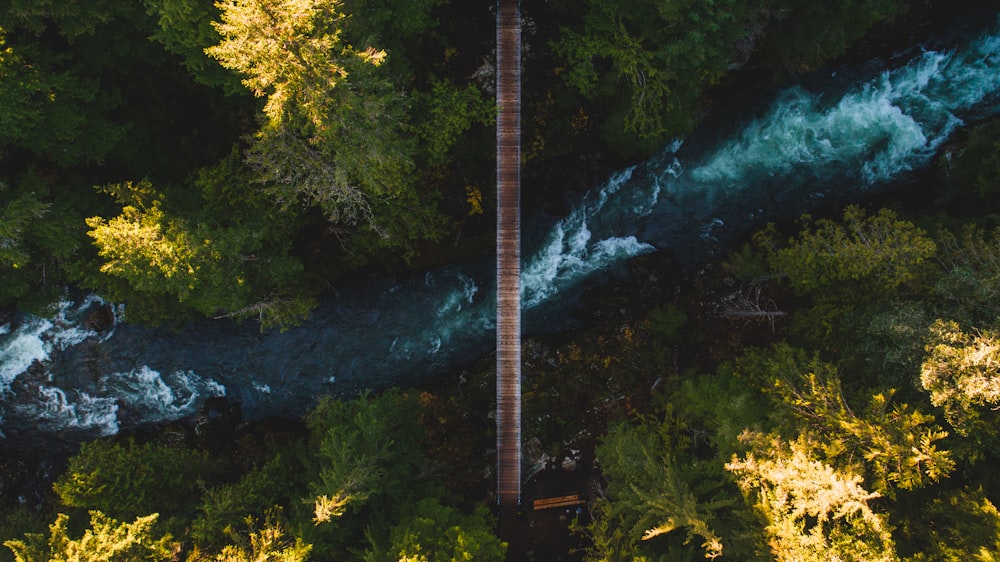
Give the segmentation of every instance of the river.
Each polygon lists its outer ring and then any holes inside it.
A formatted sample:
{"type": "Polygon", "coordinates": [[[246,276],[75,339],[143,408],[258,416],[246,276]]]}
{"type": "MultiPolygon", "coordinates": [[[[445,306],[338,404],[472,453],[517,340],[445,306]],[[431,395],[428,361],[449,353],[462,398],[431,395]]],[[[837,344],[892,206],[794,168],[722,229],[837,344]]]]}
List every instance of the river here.
{"type": "MultiPolygon", "coordinates": [[[[729,119],[724,133],[700,131],[686,141],[675,141],[646,162],[618,172],[584,196],[569,214],[554,223],[541,215],[524,220],[523,297],[525,332],[558,329],[565,312],[573,307],[581,282],[620,268],[627,259],[644,254],[668,251],[682,262],[700,262],[765,221],[796,216],[827,200],[847,201],[889,189],[929,165],[939,148],[961,127],[1000,112],[1000,21],[993,19],[984,31],[965,33],[963,38],[898,54],[884,71],[839,73],[784,90],[760,111],[729,119]]],[[[48,317],[20,315],[0,328],[0,431],[6,437],[56,433],[71,440],[109,434],[144,424],[182,418],[196,412],[208,397],[221,396],[240,403],[247,418],[301,413],[320,395],[352,396],[365,389],[415,385],[491,351],[494,344],[494,258],[450,264],[402,279],[363,275],[340,284],[302,326],[285,332],[259,332],[255,326],[218,321],[194,322],[179,332],[128,325],[126,306],[104,304],[96,295],[67,296],[48,317]],[[99,308],[112,317],[110,325],[92,330],[86,321],[99,308]]]]}

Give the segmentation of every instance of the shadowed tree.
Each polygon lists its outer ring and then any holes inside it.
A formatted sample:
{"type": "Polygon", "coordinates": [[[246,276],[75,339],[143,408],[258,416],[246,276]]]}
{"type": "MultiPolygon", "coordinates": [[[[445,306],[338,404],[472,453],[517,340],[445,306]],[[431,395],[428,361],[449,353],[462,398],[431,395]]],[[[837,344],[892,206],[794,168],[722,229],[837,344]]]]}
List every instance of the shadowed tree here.
{"type": "Polygon", "coordinates": [[[390,545],[375,544],[364,556],[365,562],[386,562],[403,561],[426,562],[469,560],[488,562],[499,562],[504,560],[505,545],[496,537],[487,510],[481,506],[471,515],[465,515],[456,509],[443,505],[435,499],[425,499],[412,506],[412,513],[406,516],[390,533],[390,545]]]}
{"type": "Polygon", "coordinates": [[[671,447],[665,426],[646,424],[634,427],[626,424],[617,424],[610,429],[596,450],[596,459],[608,484],[606,496],[598,501],[593,513],[594,519],[586,529],[593,542],[586,560],[619,560],[637,558],[650,554],[641,543],[663,535],[684,533],[684,545],[700,545],[700,549],[690,546],[689,551],[700,550],[705,559],[714,559],[723,555],[723,542],[712,527],[713,512],[733,502],[726,500],[700,503],[681,471],[671,447]]]}

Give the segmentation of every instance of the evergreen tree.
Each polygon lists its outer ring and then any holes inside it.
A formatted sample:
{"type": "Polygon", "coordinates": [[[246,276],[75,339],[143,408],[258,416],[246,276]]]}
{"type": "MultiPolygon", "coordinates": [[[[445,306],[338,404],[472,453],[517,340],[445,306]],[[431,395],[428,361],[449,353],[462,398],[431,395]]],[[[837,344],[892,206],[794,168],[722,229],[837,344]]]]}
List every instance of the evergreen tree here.
{"type": "Polygon", "coordinates": [[[242,73],[244,85],[258,97],[265,97],[261,127],[247,159],[283,205],[294,205],[303,200],[322,209],[333,223],[376,234],[376,246],[405,246],[419,238],[437,236],[439,223],[428,195],[418,193],[414,180],[413,143],[402,128],[406,120],[406,102],[399,89],[378,70],[389,54],[372,46],[356,48],[342,38],[349,21],[338,2],[330,0],[243,0],[220,4],[222,21],[215,25],[223,40],[205,51],[226,67],[242,73]],[[381,214],[388,206],[405,215],[414,213],[421,219],[399,222],[381,214]]]}
{"type": "Polygon", "coordinates": [[[770,441],[761,435],[748,434],[746,439],[757,442],[752,451],[742,458],[735,457],[725,466],[733,475],[750,503],[755,506],[765,521],[768,547],[776,560],[791,562],[830,561],[835,560],[865,562],[898,560],[889,527],[884,516],[877,513],[868,505],[880,495],[863,489],[861,476],[838,470],[810,456],[809,447],[798,441],[786,443],[776,439],[770,441]]]}
{"type": "Polygon", "coordinates": [[[945,562],[996,562],[1000,553],[1000,512],[982,488],[977,488],[974,484],[958,490],[944,489],[923,503],[906,503],[895,508],[899,515],[897,542],[899,554],[913,553],[905,558],[914,562],[940,561],[945,562]]]}
{"type": "Polygon", "coordinates": [[[891,294],[902,286],[917,279],[921,268],[935,253],[936,245],[924,231],[908,221],[899,219],[893,211],[884,208],[871,216],[858,206],[847,206],[840,222],[824,219],[813,221],[808,215],[804,216],[806,227],[785,246],[774,247],[770,257],[773,270],[786,275],[791,286],[800,293],[812,295],[816,298],[838,298],[844,295],[856,301],[858,293],[881,297],[891,294]]]}
{"type": "Polygon", "coordinates": [[[927,342],[927,356],[922,365],[920,376],[921,386],[929,393],[932,404],[944,409],[946,419],[959,434],[972,438],[983,446],[994,448],[993,444],[1000,433],[996,411],[1000,403],[1000,335],[991,330],[983,330],[972,334],[964,332],[957,323],[938,320],[930,328],[930,335],[927,342]]]}
{"type": "Polygon", "coordinates": [[[376,396],[366,395],[348,402],[325,398],[307,418],[316,446],[315,453],[319,466],[317,477],[310,485],[314,500],[316,525],[344,516],[350,510],[356,511],[366,504],[375,511],[395,509],[394,504],[404,503],[414,497],[419,489],[412,475],[421,473],[425,459],[420,447],[423,438],[421,426],[414,422],[419,419],[419,407],[413,398],[393,390],[376,396]]]}
{"type": "Polygon", "coordinates": [[[91,525],[79,539],[70,538],[68,515],[60,514],[51,526],[49,536],[30,535],[23,539],[8,540],[4,544],[14,552],[16,562],[132,562],[145,561],[158,562],[171,559],[179,552],[179,545],[173,541],[170,535],[158,535],[153,528],[159,515],[155,514],[136,518],[132,523],[123,523],[108,517],[99,511],[90,511],[91,525]]]}
{"type": "Polygon", "coordinates": [[[90,272],[86,279],[88,284],[107,298],[130,303],[130,319],[153,323],[182,319],[185,312],[211,316],[241,319],[254,316],[264,329],[274,326],[283,328],[300,323],[314,306],[314,299],[302,282],[303,263],[290,255],[295,216],[279,217],[245,195],[234,201],[225,201],[236,174],[223,180],[227,185],[219,187],[214,173],[204,172],[194,183],[204,191],[204,206],[194,210],[168,211],[169,200],[147,182],[118,184],[104,188],[123,205],[121,215],[110,219],[92,217],[85,220],[102,261],[98,272],[90,272]]]}
{"type": "Polygon", "coordinates": [[[598,98],[619,92],[620,84],[626,84],[628,90],[623,99],[629,100],[623,116],[624,128],[640,136],[661,138],[691,130],[704,88],[719,81],[731,63],[739,58],[737,42],[746,32],[743,26],[752,8],[748,3],[729,0],[708,3],[696,0],[676,2],[587,0],[583,5],[573,4],[575,11],[582,12],[582,27],[564,27],[553,48],[569,62],[564,77],[571,86],[586,97],[598,98]]]}
{"type": "Polygon", "coordinates": [[[608,483],[607,496],[598,502],[593,521],[586,529],[594,544],[589,553],[590,560],[625,559],[650,552],[641,542],[684,528],[685,534],[684,545],[694,542],[700,546],[705,558],[713,559],[723,555],[723,541],[712,528],[713,512],[731,503],[724,500],[701,503],[693,494],[686,474],[682,473],[661,428],[651,424],[633,427],[619,423],[611,428],[596,451],[597,460],[608,483]]]}
{"type": "Polygon", "coordinates": [[[110,516],[128,519],[154,511],[172,516],[186,513],[197,504],[199,491],[206,480],[210,479],[217,469],[217,463],[202,452],[171,446],[149,443],[140,445],[131,440],[123,444],[100,440],[82,444],[79,453],[71,458],[65,473],[52,485],[64,506],[98,510],[110,516]]]}
{"type": "Polygon", "coordinates": [[[195,80],[206,85],[222,87],[227,93],[237,94],[245,92],[237,76],[205,53],[206,49],[219,43],[221,39],[219,33],[211,23],[219,19],[220,8],[213,3],[194,0],[144,0],[147,12],[157,19],[158,29],[151,35],[152,39],[161,43],[167,51],[183,57],[183,63],[195,80]]]}
{"type": "Polygon", "coordinates": [[[799,436],[800,445],[813,447],[812,455],[839,468],[849,468],[870,478],[870,486],[883,495],[892,496],[896,488],[907,490],[922,487],[947,477],[955,467],[951,452],[937,447],[948,434],[934,423],[934,417],[892,399],[894,391],[890,389],[868,394],[868,408],[856,414],[845,398],[840,376],[834,366],[784,344],[778,344],[769,350],[748,353],[737,362],[737,371],[756,384],[765,395],[769,395],[778,408],[771,415],[777,431],[783,434],[799,436]]]}
{"type": "Polygon", "coordinates": [[[505,559],[506,545],[497,538],[486,509],[481,506],[471,515],[464,515],[456,509],[443,505],[435,499],[423,499],[407,509],[411,513],[392,529],[389,543],[385,545],[374,544],[364,555],[365,562],[393,562],[402,560],[416,562],[445,562],[463,560],[472,560],[488,562],[500,562],[505,559]]]}
{"type": "Polygon", "coordinates": [[[215,556],[207,557],[197,553],[188,559],[194,562],[199,561],[210,562],[304,562],[308,560],[313,546],[305,543],[298,537],[292,540],[286,536],[286,532],[282,524],[274,520],[273,515],[262,528],[258,528],[252,516],[247,518],[246,525],[251,529],[245,536],[231,533],[236,540],[236,544],[227,545],[215,556]]]}
{"type": "Polygon", "coordinates": [[[966,225],[959,237],[942,228],[936,236],[939,250],[937,258],[945,273],[937,279],[934,285],[934,295],[944,300],[942,313],[964,323],[987,326],[994,323],[1000,314],[1000,229],[994,231],[988,235],[973,225],[966,225]]]}

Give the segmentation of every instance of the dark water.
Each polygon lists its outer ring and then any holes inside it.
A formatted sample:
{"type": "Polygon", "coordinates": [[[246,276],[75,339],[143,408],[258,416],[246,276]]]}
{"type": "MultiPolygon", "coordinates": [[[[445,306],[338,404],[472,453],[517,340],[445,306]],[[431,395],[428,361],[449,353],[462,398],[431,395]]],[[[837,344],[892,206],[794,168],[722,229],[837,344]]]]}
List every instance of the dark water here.
{"type": "MultiPolygon", "coordinates": [[[[645,163],[616,173],[605,183],[587,194],[569,215],[552,225],[543,219],[526,222],[523,280],[525,331],[560,328],[555,321],[571,303],[581,281],[614,270],[631,257],[658,251],[668,252],[695,263],[763,221],[797,215],[829,199],[848,200],[890,188],[928,164],[939,147],[964,124],[996,114],[1000,108],[1000,26],[994,25],[948,47],[919,50],[893,68],[848,79],[838,75],[782,91],[761,113],[732,122],[725,134],[695,133],[696,142],[675,142],[645,163]]],[[[323,394],[350,396],[366,388],[416,384],[492,350],[494,339],[494,259],[490,258],[438,268],[405,280],[366,276],[341,285],[302,327],[283,333],[258,333],[254,327],[218,322],[196,322],[180,333],[138,328],[119,320],[107,331],[88,330],[85,320],[101,303],[97,297],[68,299],[54,307],[51,318],[24,316],[0,328],[0,430],[7,434],[56,433],[81,437],[112,433],[145,423],[181,418],[197,410],[212,395],[238,400],[249,417],[298,413],[323,394]]],[[[127,317],[127,310],[113,306],[117,318],[127,317]]]]}

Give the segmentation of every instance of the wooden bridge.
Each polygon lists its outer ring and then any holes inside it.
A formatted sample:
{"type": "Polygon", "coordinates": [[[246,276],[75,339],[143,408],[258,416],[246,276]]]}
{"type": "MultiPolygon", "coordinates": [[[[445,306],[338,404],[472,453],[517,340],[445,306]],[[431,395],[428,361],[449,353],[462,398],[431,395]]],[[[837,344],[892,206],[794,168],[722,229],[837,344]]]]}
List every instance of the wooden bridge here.
{"type": "Polygon", "coordinates": [[[496,100],[498,105],[497,126],[497,422],[497,498],[502,511],[514,510],[521,500],[521,396],[520,245],[520,120],[521,36],[519,0],[497,0],[497,29],[496,100]]]}

